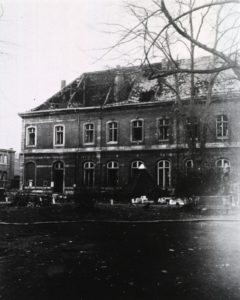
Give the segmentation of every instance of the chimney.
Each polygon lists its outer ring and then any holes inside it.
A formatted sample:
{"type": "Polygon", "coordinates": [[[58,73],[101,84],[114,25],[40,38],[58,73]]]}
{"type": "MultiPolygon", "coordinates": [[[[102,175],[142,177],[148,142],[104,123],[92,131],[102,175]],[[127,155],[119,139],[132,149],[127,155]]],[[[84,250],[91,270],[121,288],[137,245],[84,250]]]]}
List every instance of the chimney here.
{"type": "Polygon", "coordinates": [[[66,80],[61,80],[61,89],[65,88],[66,84],[66,80]]]}

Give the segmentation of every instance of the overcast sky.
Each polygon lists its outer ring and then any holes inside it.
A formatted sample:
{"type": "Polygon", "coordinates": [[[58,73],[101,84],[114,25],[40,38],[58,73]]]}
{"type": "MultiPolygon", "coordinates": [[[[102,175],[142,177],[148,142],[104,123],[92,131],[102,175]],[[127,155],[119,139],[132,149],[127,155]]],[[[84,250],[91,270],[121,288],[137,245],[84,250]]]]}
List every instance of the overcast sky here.
{"type": "MultiPolygon", "coordinates": [[[[114,30],[105,23],[123,24],[129,28],[133,20],[129,15],[124,5],[126,0],[0,0],[3,12],[0,18],[0,134],[0,148],[13,148],[20,152],[21,134],[21,119],[18,115],[19,112],[24,112],[37,106],[54,94],[60,89],[60,82],[64,79],[69,83],[84,72],[104,69],[118,65],[126,65],[129,57],[122,57],[120,51],[111,53],[105,59],[97,60],[103,53],[102,49],[107,48],[114,44],[118,37],[114,34],[103,32],[114,30]]],[[[147,0],[130,0],[139,5],[149,5],[153,1],[147,0]]],[[[203,41],[208,44],[209,33],[204,31],[203,41]]],[[[184,53],[178,46],[176,54],[183,57],[184,53]]],[[[132,49],[124,46],[124,51],[129,54],[132,49]]],[[[165,1],[172,11],[171,0],[165,1]]],[[[199,4],[207,0],[197,0],[199,4]]]]}
{"type": "Polygon", "coordinates": [[[114,40],[114,36],[102,32],[102,23],[108,23],[119,22],[123,19],[125,11],[120,0],[2,0],[3,14],[0,20],[0,104],[0,148],[13,148],[20,151],[21,127],[21,119],[17,114],[35,107],[59,90],[61,80],[65,79],[68,84],[83,72],[103,69],[107,66],[115,66],[117,62],[109,56],[107,60],[95,61],[103,53],[97,49],[110,46],[114,40]]]}

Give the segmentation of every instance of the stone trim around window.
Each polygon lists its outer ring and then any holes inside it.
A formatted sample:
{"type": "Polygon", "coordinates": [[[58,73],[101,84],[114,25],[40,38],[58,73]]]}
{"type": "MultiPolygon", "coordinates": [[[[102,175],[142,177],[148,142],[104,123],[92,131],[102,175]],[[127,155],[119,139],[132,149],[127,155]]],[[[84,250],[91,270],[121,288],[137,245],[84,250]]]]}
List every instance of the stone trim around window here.
{"type": "Polygon", "coordinates": [[[56,124],[55,126],[54,124],[53,133],[53,143],[54,147],[63,146],[65,146],[65,125],[61,124],[56,124]],[[58,132],[61,133],[62,131],[62,142],[58,142],[56,139],[56,133],[57,133],[56,131],[57,127],[62,127],[63,129],[64,130],[58,132]]]}
{"type": "Polygon", "coordinates": [[[26,129],[25,135],[26,133],[26,144],[25,142],[26,147],[36,147],[37,145],[37,126],[29,125],[30,126],[26,126],[26,127],[25,131],[26,129]],[[32,136],[30,139],[30,134],[32,134],[28,131],[31,129],[34,129],[34,142],[32,142],[32,136]]]}

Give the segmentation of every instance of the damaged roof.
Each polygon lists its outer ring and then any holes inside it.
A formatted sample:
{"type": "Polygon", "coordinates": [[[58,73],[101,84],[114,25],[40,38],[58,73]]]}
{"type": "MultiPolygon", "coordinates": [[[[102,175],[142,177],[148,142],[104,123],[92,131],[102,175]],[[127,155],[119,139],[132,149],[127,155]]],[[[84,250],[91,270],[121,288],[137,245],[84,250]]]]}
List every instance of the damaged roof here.
{"type": "MultiPolygon", "coordinates": [[[[176,95],[169,85],[175,87],[175,80],[173,75],[166,77],[167,85],[160,79],[149,79],[152,73],[161,72],[166,69],[170,69],[168,64],[163,62],[149,66],[117,68],[95,72],[84,73],[36,108],[30,111],[37,111],[58,109],[101,106],[105,106],[117,104],[157,101],[164,101],[176,99],[176,95]]],[[[240,93],[240,82],[236,80],[232,70],[227,70],[219,74],[213,88],[213,95],[225,95],[231,93],[240,93]]],[[[195,92],[198,97],[205,97],[207,92],[209,75],[203,74],[195,74],[195,92]]],[[[178,80],[180,95],[182,99],[190,98],[190,75],[183,73],[178,75],[178,80]]],[[[202,57],[196,60],[195,69],[207,69],[210,61],[210,57],[202,57]]],[[[179,65],[183,68],[189,67],[190,60],[180,60],[179,65]]]]}

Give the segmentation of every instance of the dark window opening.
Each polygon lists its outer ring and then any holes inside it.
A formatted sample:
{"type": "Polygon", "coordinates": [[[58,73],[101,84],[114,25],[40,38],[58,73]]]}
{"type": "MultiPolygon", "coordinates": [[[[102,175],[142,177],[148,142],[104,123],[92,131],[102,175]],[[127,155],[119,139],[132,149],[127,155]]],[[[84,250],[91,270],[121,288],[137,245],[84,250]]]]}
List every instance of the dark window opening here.
{"type": "Polygon", "coordinates": [[[186,121],[186,126],[187,138],[190,140],[198,140],[199,138],[199,125],[198,121],[196,117],[192,118],[187,118],[186,121]]]}
{"type": "Polygon", "coordinates": [[[107,185],[111,187],[116,187],[118,185],[119,181],[118,170],[119,172],[119,166],[117,162],[112,161],[107,164],[107,185]]]}
{"type": "Polygon", "coordinates": [[[143,139],[143,121],[139,120],[137,120],[132,122],[132,141],[142,141],[143,139]]]}
{"type": "Polygon", "coordinates": [[[154,96],[155,92],[152,90],[148,91],[145,91],[140,93],[140,96],[139,101],[142,102],[148,102],[152,100],[154,96]]]}
{"type": "Polygon", "coordinates": [[[90,123],[92,124],[85,124],[84,137],[84,143],[93,143],[94,141],[94,124],[90,123]]]}
{"type": "Polygon", "coordinates": [[[158,124],[158,136],[159,140],[168,140],[169,138],[169,132],[170,128],[169,123],[169,119],[159,119],[158,124]]]}
{"type": "Polygon", "coordinates": [[[36,131],[34,127],[31,127],[26,130],[28,130],[27,133],[28,131],[27,144],[29,146],[33,146],[35,145],[36,131]]]}
{"type": "Polygon", "coordinates": [[[84,165],[84,185],[90,187],[90,186],[94,186],[95,182],[95,166],[93,162],[86,162],[84,165]]]}

